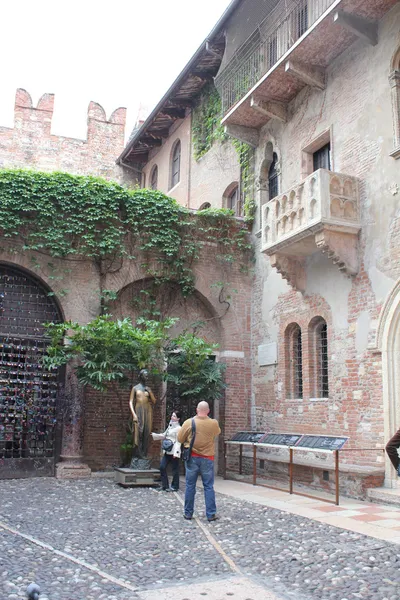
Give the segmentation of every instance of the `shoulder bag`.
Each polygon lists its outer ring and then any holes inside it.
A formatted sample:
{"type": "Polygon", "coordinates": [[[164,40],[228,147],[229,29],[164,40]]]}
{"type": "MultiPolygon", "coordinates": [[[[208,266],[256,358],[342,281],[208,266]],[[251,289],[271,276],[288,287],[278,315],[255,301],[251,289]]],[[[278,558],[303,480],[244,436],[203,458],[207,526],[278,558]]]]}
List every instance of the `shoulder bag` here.
{"type": "Polygon", "coordinates": [[[182,458],[184,461],[188,461],[190,459],[194,442],[196,433],[196,427],[194,418],[192,418],[191,425],[192,436],[191,441],[189,447],[184,447],[183,450],[182,454],[182,458]]]}

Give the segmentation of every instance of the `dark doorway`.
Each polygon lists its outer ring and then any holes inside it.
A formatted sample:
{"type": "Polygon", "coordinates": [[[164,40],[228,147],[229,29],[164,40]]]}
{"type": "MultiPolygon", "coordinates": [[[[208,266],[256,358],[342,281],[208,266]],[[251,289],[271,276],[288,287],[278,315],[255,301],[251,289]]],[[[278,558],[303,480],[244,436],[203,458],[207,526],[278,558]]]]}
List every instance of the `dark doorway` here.
{"type": "Polygon", "coordinates": [[[48,371],[44,369],[40,359],[46,352],[49,341],[46,337],[43,322],[61,322],[61,314],[53,298],[49,296],[47,290],[33,277],[17,269],[0,264],[0,463],[0,478],[11,478],[54,475],[54,468],[59,450],[58,401],[60,394],[60,377],[57,371],[48,371]]]}

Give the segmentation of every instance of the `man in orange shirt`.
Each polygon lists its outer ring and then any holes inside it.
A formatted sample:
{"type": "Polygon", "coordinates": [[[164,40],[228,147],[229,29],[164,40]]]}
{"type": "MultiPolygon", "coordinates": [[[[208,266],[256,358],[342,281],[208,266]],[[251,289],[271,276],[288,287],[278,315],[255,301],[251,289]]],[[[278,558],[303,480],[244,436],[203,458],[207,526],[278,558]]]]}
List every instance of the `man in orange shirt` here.
{"type": "MultiPolygon", "coordinates": [[[[198,404],[196,411],[197,415],[194,419],[196,428],[194,442],[190,459],[186,463],[186,490],[185,495],[184,518],[188,520],[192,519],[193,514],[197,480],[200,473],[202,479],[206,508],[206,515],[209,522],[217,520],[214,485],[214,467],[215,439],[221,432],[218,421],[208,417],[210,410],[207,402],[203,401],[198,404]]],[[[178,441],[186,447],[190,446],[192,434],[192,419],[187,419],[184,423],[178,435],[178,441]]]]}

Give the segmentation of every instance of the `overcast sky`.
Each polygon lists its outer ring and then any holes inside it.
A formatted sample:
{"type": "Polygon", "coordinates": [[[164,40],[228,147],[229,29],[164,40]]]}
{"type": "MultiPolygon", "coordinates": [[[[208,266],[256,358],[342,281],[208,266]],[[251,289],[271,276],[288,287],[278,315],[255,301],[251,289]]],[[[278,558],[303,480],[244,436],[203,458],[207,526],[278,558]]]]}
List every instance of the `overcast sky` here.
{"type": "Polygon", "coordinates": [[[87,105],[91,99],[103,105],[108,117],[115,108],[122,106],[128,107],[128,131],[134,126],[140,103],[150,111],[165,92],[210,31],[229,3],[229,0],[135,0],[69,0],[65,2],[54,0],[2,0],[2,30],[0,38],[1,62],[0,125],[12,127],[15,92],[17,87],[25,88],[31,95],[35,105],[43,92],[55,93],[55,109],[52,126],[52,133],[66,136],[86,138],[87,105]]]}

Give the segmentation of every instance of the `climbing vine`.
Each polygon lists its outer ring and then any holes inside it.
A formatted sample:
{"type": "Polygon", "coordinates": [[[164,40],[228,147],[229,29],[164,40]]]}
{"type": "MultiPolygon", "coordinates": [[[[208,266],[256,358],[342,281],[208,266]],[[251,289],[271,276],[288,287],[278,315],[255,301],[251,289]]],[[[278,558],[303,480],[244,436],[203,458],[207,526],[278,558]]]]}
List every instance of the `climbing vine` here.
{"type": "Polygon", "coordinates": [[[213,83],[210,83],[204,87],[195,107],[192,114],[192,134],[194,157],[197,161],[209,151],[215,141],[225,141],[229,137],[225,134],[223,125],[221,124],[222,110],[220,97],[213,83]]]}
{"type": "MultiPolygon", "coordinates": [[[[231,262],[235,253],[240,253],[249,248],[246,231],[237,224],[229,211],[219,210],[202,211],[196,216],[169,197],[158,191],[145,189],[127,189],[116,183],[89,176],[79,176],[63,173],[46,173],[23,170],[0,170],[0,235],[11,243],[13,251],[34,251],[45,255],[50,259],[62,259],[67,264],[76,261],[89,260],[94,262],[101,276],[120,268],[122,259],[134,259],[138,252],[144,260],[142,266],[148,276],[153,278],[157,283],[173,282],[180,287],[183,296],[187,296],[195,290],[192,264],[198,257],[202,241],[212,241],[218,244],[217,256],[222,261],[231,262]]],[[[113,300],[113,293],[100,287],[102,302],[113,300]]],[[[49,261],[55,280],[63,276],[49,261]]]]}
{"type": "MultiPolygon", "coordinates": [[[[193,150],[195,159],[198,160],[207,153],[215,142],[220,141],[226,141],[230,137],[224,132],[224,128],[221,123],[222,115],[222,106],[220,97],[214,85],[210,82],[203,90],[193,111],[192,120],[192,128],[193,150]]],[[[232,139],[233,145],[237,152],[241,173],[241,192],[243,196],[244,208],[244,217],[246,222],[252,222],[254,219],[256,208],[254,197],[254,178],[252,164],[253,166],[254,151],[252,147],[238,140],[232,139]]]]}
{"type": "Polygon", "coordinates": [[[238,140],[233,140],[233,144],[237,152],[239,161],[241,177],[241,192],[243,196],[244,208],[244,218],[246,222],[253,222],[256,210],[256,206],[254,196],[254,170],[253,166],[254,156],[254,151],[252,147],[245,143],[238,140]]]}

